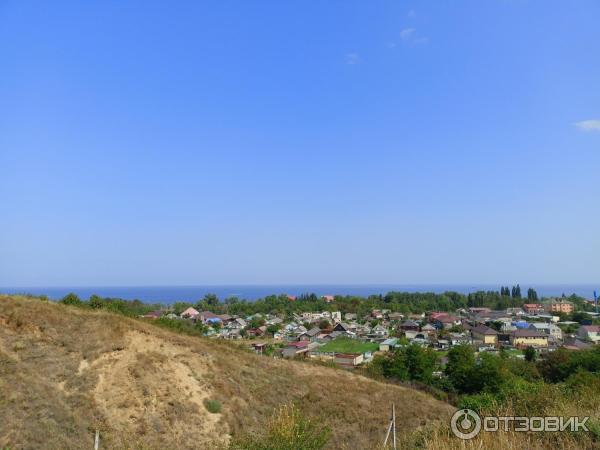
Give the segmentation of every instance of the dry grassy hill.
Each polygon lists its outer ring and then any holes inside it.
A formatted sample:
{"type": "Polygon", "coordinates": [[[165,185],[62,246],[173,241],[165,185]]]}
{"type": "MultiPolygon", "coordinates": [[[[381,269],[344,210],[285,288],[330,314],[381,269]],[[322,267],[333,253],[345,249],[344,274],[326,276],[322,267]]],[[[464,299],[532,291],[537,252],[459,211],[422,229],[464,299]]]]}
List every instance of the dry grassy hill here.
{"type": "Polygon", "coordinates": [[[339,370],[304,363],[277,360],[255,355],[225,343],[176,334],[142,322],[103,312],[93,312],[32,299],[0,296],[0,448],[92,449],[94,430],[101,430],[101,448],[224,448],[233,435],[260,430],[276,408],[294,400],[303,412],[332,427],[331,448],[365,449],[377,447],[384,435],[391,402],[396,402],[400,435],[440,419],[446,422],[454,409],[424,393],[401,387],[381,383],[339,370]],[[205,400],[218,400],[222,405],[220,413],[210,413],[205,406],[205,400]]]}

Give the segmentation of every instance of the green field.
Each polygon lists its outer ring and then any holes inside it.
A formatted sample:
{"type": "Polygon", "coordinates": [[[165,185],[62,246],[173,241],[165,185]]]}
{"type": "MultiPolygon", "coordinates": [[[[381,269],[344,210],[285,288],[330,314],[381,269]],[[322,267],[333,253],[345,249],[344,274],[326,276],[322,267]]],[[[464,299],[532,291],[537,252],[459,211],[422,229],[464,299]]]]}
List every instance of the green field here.
{"type": "Polygon", "coordinates": [[[349,353],[361,353],[378,350],[379,346],[377,343],[362,342],[361,340],[344,337],[340,337],[326,344],[319,348],[319,351],[324,352],[349,353]]]}

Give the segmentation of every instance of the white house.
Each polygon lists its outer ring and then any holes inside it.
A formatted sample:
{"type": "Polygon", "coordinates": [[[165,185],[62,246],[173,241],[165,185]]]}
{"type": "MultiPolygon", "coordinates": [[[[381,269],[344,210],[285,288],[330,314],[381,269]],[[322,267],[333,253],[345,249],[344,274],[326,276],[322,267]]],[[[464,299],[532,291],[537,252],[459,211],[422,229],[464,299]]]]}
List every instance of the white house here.
{"type": "Polygon", "coordinates": [[[600,325],[582,325],[577,331],[578,336],[583,339],[596,343],[600,342],[600,325]]]}

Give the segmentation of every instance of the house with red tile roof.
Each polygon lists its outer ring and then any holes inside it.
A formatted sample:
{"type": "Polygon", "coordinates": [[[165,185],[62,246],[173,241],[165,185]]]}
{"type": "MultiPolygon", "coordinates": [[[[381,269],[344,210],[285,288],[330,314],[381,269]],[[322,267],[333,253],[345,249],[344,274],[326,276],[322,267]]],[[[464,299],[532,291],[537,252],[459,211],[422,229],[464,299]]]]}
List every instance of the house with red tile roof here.
{"type": "Polygon", "coordinates": [[[196,319],[200,314],[201,313],[194,308],[192,307],[190,307],[181,313],[181,317],[184,318],[196,319]]]}

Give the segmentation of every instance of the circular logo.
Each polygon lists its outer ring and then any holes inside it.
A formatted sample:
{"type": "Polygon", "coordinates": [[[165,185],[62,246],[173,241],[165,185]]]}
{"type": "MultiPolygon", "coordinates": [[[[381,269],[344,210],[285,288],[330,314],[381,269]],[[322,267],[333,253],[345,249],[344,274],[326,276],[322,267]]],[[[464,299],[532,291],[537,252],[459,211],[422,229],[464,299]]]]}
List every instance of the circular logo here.
{"type": "Polygon", "coordinates": [[[459,438],[465,440],[471,439],[479,433],[481,429],[481,419],[477,413],[469,409],[462,409],[455,412],[451,419],[451,428],[454,435],[459,438]]]}

